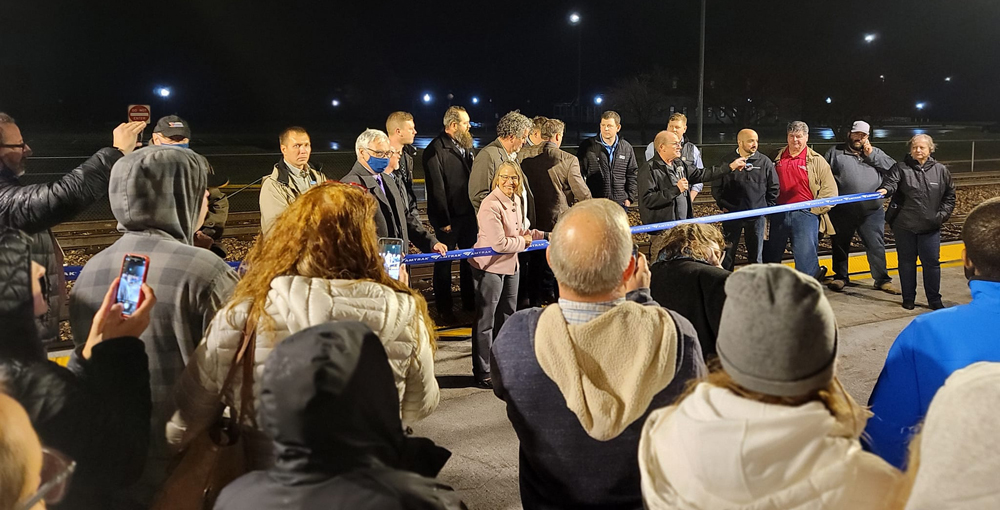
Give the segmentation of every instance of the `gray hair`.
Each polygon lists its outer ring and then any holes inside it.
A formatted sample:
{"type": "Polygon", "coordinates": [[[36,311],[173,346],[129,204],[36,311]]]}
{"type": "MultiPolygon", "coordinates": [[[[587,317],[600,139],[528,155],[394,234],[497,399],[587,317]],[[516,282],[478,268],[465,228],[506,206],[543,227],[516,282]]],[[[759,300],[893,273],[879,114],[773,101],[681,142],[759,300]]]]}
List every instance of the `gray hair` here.
{"type": "Polygon", "coordinates": [[[368,128],[357,138],[355,147],[356,153],[360,151],[360,149],[367,149],[372,142],[384,141],[387,145],[390,142],[386,133],[380,130],[368,128]]]}
{"type": "Polygon", "coordinates": [[[461,119],[460,112],[466,112],[466,108],[459,106],[450,106],[446,111],[443,119],[444,127],[447,128],[454,123],[460,123],[461,119]]]}
{"type": "MultiPolygon", "coordinates": [[[[0,124],[16,124],[15,120],[10,116],[4,112],[0,112],[0,124]]],[[[0,144],[4,143],[3,140],[3,132],[4,131],[0,130],[0,144]]]]}
{"type": "Polygon", "coordinates": [[[912,148],[913,145],[917,140],[922,139],[926,141],[928,145],[930,152],[933,153],[936,149],[936,145],[931,136],[926,134],[917,134],[912,137],[907,144],[907,149],[912,148]]]}
{"type": "Polygon", "coordinates": [[[499,138],[515,137],[520,138],[522,137],[533,128],[534,124],[532,120],[515,110],[504,115],[497,123],[497,133],[499,138]]]}
{"type": "Polygon", "coordinates": [[[793,122],[788,123],[786,133],[801,133],[807,135],[809,134],[809,127],[805,122],[801,121],[793,121],[793,122]]]}
{"type": "Polygon", "coordinates": [[[633,243],[627,216],[623,208],[609,199],[600,198],[581,201],[562,215],[551,233],[549,250],[552,270],[558,282],[580,295],[589,296],[604,294],[612,291],[622,284],[622,276],[631,261],[633,243]],[[568,220],[578,215],[586,215],[588,230],[596,234],[592,242],[574,242],[568,239],[565,226],[568,220]]]}

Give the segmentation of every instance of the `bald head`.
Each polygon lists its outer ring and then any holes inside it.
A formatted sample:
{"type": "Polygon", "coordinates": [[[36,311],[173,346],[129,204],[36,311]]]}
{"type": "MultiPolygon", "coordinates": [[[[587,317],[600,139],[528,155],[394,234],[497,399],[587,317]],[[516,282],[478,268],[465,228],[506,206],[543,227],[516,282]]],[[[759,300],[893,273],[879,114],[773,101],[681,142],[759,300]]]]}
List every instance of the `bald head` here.
{"type": "Polygon", "coordinates": [[[9,396],[0,392],[0,508],[14,508],[17,502],[27,498],[39,487],[42,468],[42,456],[41,445],[26,413],[19,403],[9,396]]]}
{"type": "Polygon", "coordinates": [[[753,129],[743,129],[738,134],[737,138],[740,155],[746,157],[758,151],[758,135],[753,129]]]}
{"type": "Polygon", "coordinates": [[[561,216],[552,232],[547,255],[552,269],[562,292],[588,297],[619,293],[623,288],[630,265],[633,245],[627,215],[621,206],[607,199],[600,198],[583,201],[574,206],[561,216]]]}
{"type": "Polygon", "coordinates": [[[673,132],[664,130],[658,133],[654,140],[654,147],[658,155],[666,162],[670,162],[681,157],[681,140],[679,136],[673,132]]]}

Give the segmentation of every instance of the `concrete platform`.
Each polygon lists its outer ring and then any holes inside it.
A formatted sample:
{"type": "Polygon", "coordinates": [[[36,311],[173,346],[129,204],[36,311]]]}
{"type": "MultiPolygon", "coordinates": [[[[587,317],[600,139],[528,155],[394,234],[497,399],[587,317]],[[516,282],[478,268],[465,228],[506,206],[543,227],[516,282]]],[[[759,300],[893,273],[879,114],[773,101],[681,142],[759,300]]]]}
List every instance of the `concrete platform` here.
{"type": "MultiPolygon", "coordinates": [[[[472,509],[520,509],[517,477],[518,451],[517,438],[506,417],[505,405],[489,391],[471,388],[471,348],[467,330],[453,330],[448,337],[440,339],[436,369],[442,390],[442,401],[437,411],[414,428],[416,434],[431,438],[454,453],[439,478],[459,491],[472,509]]],[[[918,274],[917,309],[910,311],[901,308],[901,298],[875,290],[871,278],[855,280],[841,293],[825,291],[837,316],[840,329],[839,375],[847,390],[861,403],[866,403],[892,341],[914,316],[929,312],[918,274]]],[[[947,306],[969,303],[971,297],[962,268],[953,262],[943,266],[941,292],[947,306]]]]}

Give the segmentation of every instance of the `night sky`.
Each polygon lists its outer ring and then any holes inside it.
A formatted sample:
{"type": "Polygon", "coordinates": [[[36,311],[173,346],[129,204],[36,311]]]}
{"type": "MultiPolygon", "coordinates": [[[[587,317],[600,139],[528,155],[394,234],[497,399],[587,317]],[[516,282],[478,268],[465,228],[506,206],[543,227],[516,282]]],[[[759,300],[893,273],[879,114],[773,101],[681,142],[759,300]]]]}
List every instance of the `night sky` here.
{"type": "MultiPolygon", "coordinates": [[[[155,117],[164,112],[153,88],[168,85],[173,93],[166,106],[203,126],[265,126],[324,121],[376,124],[392,109],[406,109],[439,117],[451,92],[455,103],[469,105],[472,95],[491,100],[497,110],[519,107],[528,115],[549,113],[553,104],[575,98],[577,30],[582,30],[583,98],[605,92],[617,80],[661,67],[686,78],[681,88],[693,87],[697,69],[699,1],[634,0],[561,2],[447,2],[192,0],[156,2],[5,0],[0,5],[0,110],[60,129],[107,124],[108,118],[121,116],[127,103],[153,103],[155,117]],[[571,27],[566,18],[575,10],[584,18],[580,27],[571,27]],[[419,102],[424,92],[434,93],[435,103],[426,107],[419,102]],[[334,97],[342,102],[336,110],[330,103],[334,97]]],[[[885,75],[885,91],[898,102],[929,102],[928,117],[951,120],[1000,120],[1000,4],[997,0],[800,2],[747,2],[708,0],[707,80],[730,84],[750,76],[809,106],[828,96],[851,102],[885,75]],[[865,33],[878,34],[873,44],[864,43],[865,33]]]]}

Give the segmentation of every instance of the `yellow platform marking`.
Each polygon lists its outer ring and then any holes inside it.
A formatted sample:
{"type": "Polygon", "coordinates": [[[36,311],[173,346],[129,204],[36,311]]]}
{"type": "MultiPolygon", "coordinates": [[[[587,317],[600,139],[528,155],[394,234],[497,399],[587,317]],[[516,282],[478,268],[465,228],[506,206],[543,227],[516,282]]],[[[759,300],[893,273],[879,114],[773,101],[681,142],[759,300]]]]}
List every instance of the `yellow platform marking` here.
{"type": "MultiPolygon", "coordinates": [[[[942,268],[961,266],[962,262],[961,254],[964,249],[964,243],[960,241],[942,244],[939,257],[942,268]]],[[[860,252],[849,256],[849,273],[854,280],[870,278],[870,269],[865,252],[860,252]]],[[[889,275],[893,276],[898,275],[898,257],[895,249],[886,250],[886,262],[889,275]]],[[[833,275],[832,256],[825,256],[820,258],[819,262],[821,266],[827,267],[829,276],[833,275]]],[[[787,261],[783,263],[794,268],[794,261],[787,261]]],[[[921,264],[918,258],[918,270],[921,270],[921,264]]]]}
{"type": "Polygon", "coordinates": [[[438,337],[455,338],[464,338],[471,337],[472,333],[471,328],[467,327],[461,327],[459,328],[452,328],[440,329],[437,331],[438,337]]]}

